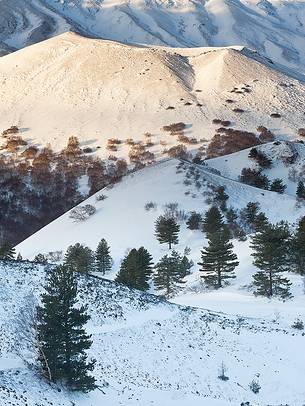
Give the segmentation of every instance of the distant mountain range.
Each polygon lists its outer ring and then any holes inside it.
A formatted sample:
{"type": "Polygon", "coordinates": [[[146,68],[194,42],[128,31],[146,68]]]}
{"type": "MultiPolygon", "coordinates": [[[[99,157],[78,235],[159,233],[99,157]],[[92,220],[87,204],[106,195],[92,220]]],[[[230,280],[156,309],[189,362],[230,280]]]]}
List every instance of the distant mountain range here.
{"type": "Polygon", "coordinates": [[[126,43],[154,44],[179,47],[219,46],[242,45],[254,49],[289,68],[304,71],[305,61],[304,51],[305,43],[305,1],[249,0],[210,0],[206,1],[174,0],[161,1],[153,0],[120,0],[116,1],[110,0],[64,0],[60,1],[52,0],[0,0],[0,52],[3,54],[70,30],[83,34],[100,38],[117,40],[126,43]]]}

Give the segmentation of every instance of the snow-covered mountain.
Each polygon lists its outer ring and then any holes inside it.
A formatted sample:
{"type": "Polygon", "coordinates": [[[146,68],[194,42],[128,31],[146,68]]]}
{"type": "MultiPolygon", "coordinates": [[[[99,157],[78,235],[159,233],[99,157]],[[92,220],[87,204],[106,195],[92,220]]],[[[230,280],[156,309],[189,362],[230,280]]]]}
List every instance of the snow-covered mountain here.
{"type": "MultiPolygon", "coordinates": [[[[298,128],[303,126],[305,89],[304,84],[280,72],[277,67],[258,55],[243,48],[171,48],[123,45],[115,42],[90,39],[68,33],[0,58],[0,129],[4,130],[13,125],[19,126],[23,138],[33,144],[45,146],[49,142],[55,150],[63,149],[70,135],[77,135],[84,146],[99,148],[99,155],[109,155],[105,149],[108,138],[143,140],[146,132],[152,133],[154,140],[153,152],[159,154],[163,148],[159,143],[164,140],[170,147],[178,142],[162,130],[163,126],[182,121],[187,125],[187,135],[199,140],[211,138],[215,133],[214,118],[229,120],[234,128],[251,131],[262,125],[273,130],[280,137],[295,136],[298,128]],[[272,113],[281,114],[278,118],[271,118],[272,113]]],[[[123,144],[118,149],[117,156],[126,156],[129,148],[123,144]]]]}
{"type": "Polygon", "coordinates": [[[0,406],[45,406],[56,405],[95,406],[101,404],[112,406],[127,405],[183,406],[191,404],[195,406],[238,406],[242,405],[261,406],[268,404],[285,404],[298,405],[305,395],[303,381],[305,370],[302,354],[304,336],[290,327],[298,310],[294,308],[295,314],[285,313],[284,305],[280,318],[275,314],[268,322],[258,316],[247,318],[171,304],[151,295],[143,294],[105,280],[87,276],[79,276],[79,299],[82,304],[87,304],[91,320],[86,329],[92,334],[93,343],[89,355],[97,359],[94,373],[100,388],[89,394],[70,393],[63,389],[47,384],[29,367],[35,355],[29,341],[22,339],[24,331],[20,330],[38,299],[49,267],[27,263],[1,263],[0,264],[0,336],[1,340],[0,355],[0,406]],[[226,365],[229,379],[226,383],[218,379],[219,369],[222,362],[226,365]],[[259,394],[254,394],[248,386],[254,379],[261,387],[259,394]]]}
{"type": "Polygon", "coordinates": [[[304,1],[263,0],[214,0],[200,1],[183,0],[175,1],[137,0],[103,0],[64,0],[60,1],[52,0],[9,0],[0,0],[0,49],[7,52],[72,29],[81,33],[106,39],[112,39],[128,43],[139,43],[182,47],[243,45],[255,49],[278,62],[295,69],[304,71],[305,58],[303,51],[305,43],[304,35],[305,11],[304,1]]]}

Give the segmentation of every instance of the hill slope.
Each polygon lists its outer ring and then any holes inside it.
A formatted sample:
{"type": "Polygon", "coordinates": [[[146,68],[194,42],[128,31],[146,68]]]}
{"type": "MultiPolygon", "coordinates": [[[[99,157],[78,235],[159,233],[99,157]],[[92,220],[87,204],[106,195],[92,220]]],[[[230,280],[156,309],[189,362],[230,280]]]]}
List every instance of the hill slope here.
{"type": "Polygon", "coordinates": [[[243,45],[257,50],[287,66],[304,69],[304,32],[305,10],[303,1],[259,1],[247,0],[237,1],[211,0],[204,2],[187,0],[158,2],[154,0],[144,1],[123,1],[77,0],[72,2],[67,0],[60,1],[50,0],[30,0],[26,2],[19,0],[2,1],[0,3],[0,23],[3,28],[0,34],[0,48],[8,50],[22,47],[29,44],[72,29],[85,34],[123,42],[153,44],[185,47],[243,45]]]}
{"type": "Polygon", "coordinates": [[[87,304],[89,313],[92,318],[87,327],[93,339],[90,355],[97,359],[94,374],[103,391],[97,390],[88,395],[72,394],[44,383],[25,362],[32,364],[35,353],[20,337],[20,320],[24,324],[24,311],[28,311],[36,304],[49,268],[29,263],[0,263],[0,328],[1,345],[0,352],[0,402],[2,406],[62,405],[89,406],[103,403],[110,406],[127,405],[166,405],[184,406],[188,404],[208,406],[235,406],[247,401],[254,406],[285,403],[297,405],[305,396],[302,377],[305,373],[303,359],[299,355],[302,350],[304,338],[301,333],[283,327],[276,321],[266,323],[260,318],[243,319],[201,310],[178,306],[161,301],[156,297],[139,293],[107,281],[89,277],[79,277],[79,296],[81,304],[87,304]],[[217,378],[219,367],[222,361],[228,366],[229,381],[223,382],[217,378]],[[252,393],[248,386],[255,377],[261,386],[259,394],[252,393]]]}
{"type": "MultiPolygon", "coordinates": [[[[129,46],[113,42],[90,39],[69,33],[29,47],[0,59],[0,129],[4,130],[12,125],[20,126],[23,137],[31,143],[43,145],[49,142],[56,151],[64,147],[69,136],[77,135],[84,146],[101,147],[99,154],[106,155],[105,148],[108,138],[113,138],[143,140],[143,133],[150,132],[156,137],[154,152],[158,154],[163,149],[158,143],[165,140],[170,146],[178,142],[174,137],[169,137],[160,128],[173,122],[184,122],[187,126],[187,135],[198,139],[209,138],[214,134],[215,128],[212,124],[212,119],[217,118],[228,120],[237,128],[254,131],[258,125],[263,125],[281,135],[294,135],[297,128],[302,127],[304,120],[303,102],[305,95],[305,86],[274,69],[271,63],[246,50],[225,48],[207,48],[185,49],[129,46]],[[281,118],[271,118],[270,114],[275,112],[281,114],[281,118]],[[233,112],[234,108],[243,109],[244,113],[233,112]]],[[[126,156],[126,148],[120,147],[117,155],[126,156]]]]}

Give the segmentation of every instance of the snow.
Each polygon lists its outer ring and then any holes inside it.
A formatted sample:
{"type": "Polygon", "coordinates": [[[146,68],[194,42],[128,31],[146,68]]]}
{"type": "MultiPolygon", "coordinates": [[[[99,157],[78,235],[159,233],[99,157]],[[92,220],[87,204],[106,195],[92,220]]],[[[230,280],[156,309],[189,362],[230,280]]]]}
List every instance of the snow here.
{"type": "Polygon", "coordinates": [[[94,374],[103,391],[97,390],[86,395],[69,393],[46,384],[19,357],[31,363],[34,355],[16,335],[20,310],[25,308],[30,297],[38,298],[48,267],[24,262],[0,263],[0,297],[4,312],[0,312],[1,343],[0,356],[0,405],[7,406],[13,401],[14,406],[34,406],[38,401],[41,406],[52,404],[66,406],[73,402],[77,406],[91,406],[104,403],[110,406],[129,405],[173,405],[236,406],[248,400],[252,406],[264,406],[268,404],[300,404],[305,395],[303,383],[304,363],[301,354],[304,338],[301,333],[282,323],[281,319],[265,320],[258,317],[249,318],[171,304],[152,296],[128,289],[109,281],[88,276],[79,276],[80,302],[88,305],[88,310],[92,318],[87,327],[93,338],[93,343],[89,355],[97,359],[94,374]],[[222,360],[227,365],[229,381],[223,382],[217,378],[222,360]],[[258,395],[253,394],[248,386],[255,377],[263,388],[258,395]]]}
{"type": "MultiPolygon", "coordinates": [[[[228,205],[239,209],[245,207],[249,201],[259,201],[262,209],[272,222],[287,219],[293,222],[302,214],[302,208],[296,208],[296,201],[294,197],[261,190],[211,173],[199,166],[194,166],[199,172],[201,185],[198,190],[193,177],[187,172],[188,163],[183,170],[176,169],[179,161],[173,159],[161,162],[126,176],[121,182],[103,190],[80,204],[90,204],[96,207],[96,213],[85,222],[76,222],[70,217],[68,212],[27,239],[16,247],[16,251],[21,253],[23,258],[32,259],[39,253],[47,253],[51,251],[66,250],[68,246],[80,242],[95,250],[99,242],[103,237],[109,242],[115,262],[116,270],[127,249],[144,245],[153,255],[157,259],[168,249],[160,245],[154,235],[154,223],[158,216],[164,213],[166,204],[173,202],[178,202],[178,209],[187,213],[191,211],[205,212],[209,206],[205,201],[207,197],[207,182],[217,185],[224,185],[230,198],[228,205]],[[149,202],[156,202],[156,209],[146,211],[144,205],[149,202]],[[96,201],[99,194],[104,194],[107,198],[101,201],[96,201]],[[185,186],[186,179],[192,183],[185,186]],[[276,206],[273,201],[278,201],[276,206]]],[[[182,222],[179,244],[176,248],[181,251],[187,246],[192,248],[194,260],[199,259],[199,253],[203,243],[203,236],[201,232],[188,230],[182,222]]]]}
{"type": "MultiPolygon", "coordinates": [[[[303,102],[305,95],[304,84],[280,72],[265,59],[242,47],[226,48],[173,48],[123,45],[119,43],[82,37],[72,33],[67,33],[0,58],[0,131],[17,124],[21,129],[23,138],[29,143],[42,147],[49,143],[56,152],[63,149],[71,135],[78,136],[82,147],[90,147],[101,157],[108,157],[110,153],[106,148],[108,138],[144,140],[144,133],[152,132],[154,145],[150,150],[160,159],[164,148],[159,144],[162,140],[168,143],[167,148],[180,142],[162,130],[163,125],[183,121],[187,126],[186,136],[209,140],[215,133],[214,118],[230,120],[234,128],[255,131],[259,124],[274,129],[275,134],[291,138],[296,137],[296,130],[304,125],[303,102]],[[249,85],[250,93],[230,93],[234,87],[241,88],[245,84],[249,85]],[[275,111],[282,113],[282,119],[272,119],[269,115],[275,111]],[[242,108],[246,112],[239,115],[232,111],[234,107],[242,108]],[[235,104],[225,103],[228,98],[234,98],[235,104]],[[282,83],[291,85],[283,88],[282,83]],[[167,109],[170,105],[175,109],[167,109]]],[[[123,143],[114,155],[127,158],[128,147],[123,143]]],[[[200,141],[198,147],[205,144],[200,141]]]]}
{"type": "MultiPolygon", "coordinates": [[[[263,152],[268,158],[272,160],[272,164],[271,168],[262,170],[262,173],[268,176],[271,181],[279,177],[287,187],[285,191],[285,195],[295,196],[298,181],[303,178],[303,174],[305,153],[305,148],[304,144],[294,143],[282,141],[278,145],[278,142],[265,144],[257,147],[257,150],[263,152]],[[288,164],[287,161],[294,153],[296,157],[294,162],[288,164]],[[295,171],[296,174],[293,179],[290,174],[295,171]]],[[[249,148],[226,156],[210,159],[206,161],[209,167],[216,169],[220,172],[222,176],[227,177],[231,179],[238,180],[240,174],[243,168],[260,169],[254,159],[248,158],[248,155],[251,149],[249,148]]]]}
{"type": "Polygon", "coordinates": [[[0,47],[7,52],[56,35],[71,30],[93,37],[116,40],[127,43],[137,43],[180,47],[244,45],[256,50],[288,68],[304,73],[304,38],[305,10],[304,1],[294,1],[274,0],[266,1],[242,0],[238,2],[231,0],[209,0],[205,2],[186,0],[177,1],[133,0],[109,0],[101,2],[100,0],[76,0],[72,2],[68,0],[57,1],[51,0],[12,0],[0,3],[3,29],[0,34],[0,47]]]}

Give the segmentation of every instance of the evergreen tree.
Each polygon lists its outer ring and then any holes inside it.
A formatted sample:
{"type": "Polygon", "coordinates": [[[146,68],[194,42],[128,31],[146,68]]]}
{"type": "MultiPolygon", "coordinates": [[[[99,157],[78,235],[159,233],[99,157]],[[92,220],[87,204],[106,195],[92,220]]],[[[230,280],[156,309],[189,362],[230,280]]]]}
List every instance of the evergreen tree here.
{"type": "Polygon", "coordinates": [[[289,292],[289,288],[291,284],[287,278],[282,276],[282,273],[290,269],[290,254],[289,254],[291,246],[290,235],[288,225],[284,223],[278,223],[280,224],[273,225],[269,224],[253,236],[251,247],[253,251],[252,255],[254,258],[253,264],[260,269],[253,277],[257,295],[268,296],[266,297],[278,296],[284,299],[291,296],[289,292]]]}
{"type": "Polygon", "coordinates": [[[305,199],[305,187],[303,182],[299,180],[296,192],[296,196],[300,199],[305,199]]]}
{"type": "Polygon", "coordinates": [[[208,234],[208,246],[201,251],[201,262],[197,264],[201,266],[200,270],[203,274],[202,277],[207,285],[215,288],[219,288],[226,284],[227,279],[233,278],[235,277],[234,270],[239,263],[237,260],[237,256],[232,252],[233,244],[229,242],[229,235],[223,230],[213,233],[208,234]]]}
{"type": "Polygon", "coordinates": [[[299,221],[297,229],[292,241],[292,245],[293,249],[292,248],[293,264],[294,270],[298,273],[302,275],[305,275],[305,216],[304,215],[299,221]]]}
{"type": "Polygon", "coordinates": [[[153,259],[149,252],[143,247],[138,248],[138,268],[136,277],[137,285],[137,289],[143,290],[147,290],[149,289],[149,285],[148,283],[151,278],[153,270],[153,259]]]}
{"type": "Polygon", "coordinates": [[[224,226],[223,216],[222,215],[220,211],[217,206],[212,206],[205,214],[204,218],[203,219],[203,230],[208,236],[215,233],[216,232],[223,230],[224,226]]]}
{"type": "Polygon", "coordinates": [[[102,275],[104,275],[111,270],[113,262],[112,258],[110,254],[110,248],[107,243],[106,239],[102,239],[98,245],[98,246],[95,253],[95,267],[96,271],[101,272],[102,275]]]}
{"type": "Polygon", "coordinates": [[[169,245],[169,249],[171,249],[173,244],[178,244],[178,234],[180,230],[180,226],[179,225],[173,217],[159,216],[155,224],[155,234],[158,241],[162,244],[162,243],[166,243],[169,245]]]}
{"type": "Polygon", "coordinates": [[[15,249],[12,244],[8,241],[3,241],[1,245],[0,246],[0,259],[5,260],[14,260],[16,253],[15,249]]]}
{"type": "Polygon", "coordinates": [[[84,326],[90,318],[86,313],[86,307],[77,305],[77,282],[74,273],[66,266],[58,266],[50,272],[45,288],[45,292],[42,296],[42,305],[37,308],[38,323],[37,330],[37,336],[39,352],[38,360],[42,370],[45,375],[50,381],[64,383],[70,390],[87,392],[95,388],[95,379],[87,373],[93,370],[94,366],[94,361],[87,361],[86,351],[91,347],[91,336],[87,335],[84,326]]]}
{"type": "Polygon", "coordinates": [[[242,218],[247,224],[252,225],[253,225],[254,221],[255,221],[258,214],[259,213],[260,205],[258,202],[248,202],[245,208],[243,210],[242,208],[241,216],[242,218]]]}
{"type": "Polygon", "coordinates": [[[191,212],[189,217],[186,222],[187,226],[188,229],[193,230],[199,230],[202,221],[202,217],[201,214],[194,211],[192,212],[191,212]]]}
{"type": "Polygon", "coordinates": [[[184,282],[183,279],[184,276],[180,273],[185,269],[181,264],[182,260],[181,255],[177,251],[173,250],[170,255],[166,255],[161,258],[155,267],[154,281],[154,285],[156,289],[164,292],[165,297],[169,298],[178,292],[184,282]]]}
{"type": "Polygon", "coordinates": [[[279,178],[277,178],[271,183],[270,188],[270,190],[276,192],[277,192],[281,194],[285,192],[286,186],[287,185],[283,184],[283,180],[279,178]]]}
{"type": "Polygon", "coordinates": [[[188,259],[189,258],[185,255],[182,256],[179,269],[179,271],[181,278],[183,278],[191,273],[191,269],[194,265],[193,261],[188,259]]]}
{"type": "Polygon", "coordinates": [[[259,231],[261,230],[269,224],[268,219],[265,214],[266,213],[261,212],[257,214],[257,215],[254,219],[252,226],[253,226],[254,231],[259,231]]]}
{"type": "Polygon", "coordinates": [[[47,258],[42,254],[40,253],[36,255],[34,259],[34,262],[41,263],[47,263],[47,258]]]}
{"type": "Polygon", "coordinates": [[[79,243],[77,243],[73,246],[68,247],[65,257],[64,262],[72,271],[79,272],[87,273],[94,270],[94,254],[90,248],[82,245],[79,243]]]}
{"type": "Polygon", "coordinates": [[[218,204],[221,211],[226,211],[227,207],[227,200],[229,199],[229,195],[225,192],[225,188],[224,186],[220,186],[216,188],[215,193],[214,200],[216,204],[218,204]]]}
{"type": "Polygon", "coordinates": [[[236,238],[240,241],[244,241],[248,238],[247,237],[245,232],[239,223],[239,219],[238,212],[232,208],[228,208],[226,212],[226,216],[227,224],[229,231],[230,231],[233,238],[236,238]]]}
{"type": "Polygon", "coordinates": [[[116,281],[125,285],[131,288],[142,290],[146,290],[150,287],[148,283],[151,277],[153,264],[152,257],[149,253],[143,246],[138,249],[133,249],[127,254],[123,260],[118,274],[116,278],[116,281]]]}

